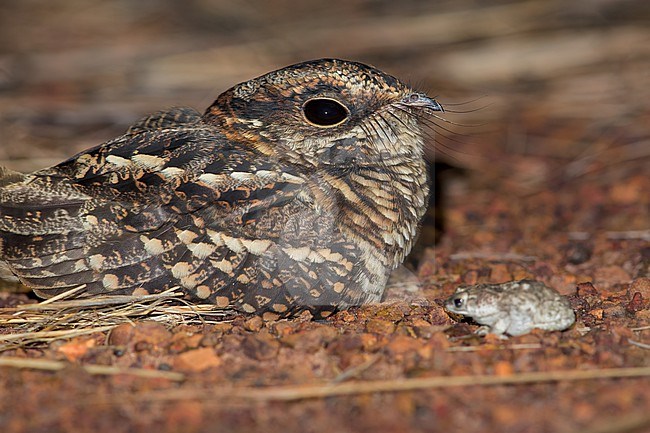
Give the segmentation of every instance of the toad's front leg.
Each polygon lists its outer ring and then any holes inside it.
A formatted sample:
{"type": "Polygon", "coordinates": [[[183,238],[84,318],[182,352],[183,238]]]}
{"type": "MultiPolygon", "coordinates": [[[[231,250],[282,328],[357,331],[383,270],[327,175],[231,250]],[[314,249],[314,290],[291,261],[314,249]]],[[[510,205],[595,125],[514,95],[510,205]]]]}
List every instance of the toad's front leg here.
{"type": "Polygon", "coordinates": [[[494,321],[492,323],[486,324],[478,328],[475,332],[477,335],[484,336],[488,334],[494,334],[498,335],[502,339],[507,339],[506,333],[511,324],[511,321],[508,315],[504,315],[499,317],[494,321]]]}

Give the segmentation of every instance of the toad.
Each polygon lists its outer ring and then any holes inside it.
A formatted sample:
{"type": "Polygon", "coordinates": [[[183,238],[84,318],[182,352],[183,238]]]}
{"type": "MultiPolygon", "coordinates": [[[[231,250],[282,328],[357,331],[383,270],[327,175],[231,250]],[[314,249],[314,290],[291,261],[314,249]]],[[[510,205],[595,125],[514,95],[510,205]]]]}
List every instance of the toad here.
{"type": "Polygon", "coordinates": [[[481,284],[459,287],[454,294],[445,301],[445,308],[450,312],[471,317],[482,326],[475,332],[480,335],[491,333],[507,338],[504,334],[515,336],[527,334],[535,328],[549,331],[564,330],[570,327],[575,321],[575,314],[569,304],[568,300],[542,282],[533,280],[522,280],[496,284],[481,284]]]}

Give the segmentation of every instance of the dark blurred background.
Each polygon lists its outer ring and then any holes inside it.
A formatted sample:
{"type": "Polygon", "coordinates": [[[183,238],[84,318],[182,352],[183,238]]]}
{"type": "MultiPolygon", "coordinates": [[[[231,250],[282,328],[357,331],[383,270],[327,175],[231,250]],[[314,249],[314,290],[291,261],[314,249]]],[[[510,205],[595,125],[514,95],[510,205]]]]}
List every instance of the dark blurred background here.
{"type": "Polygon", "coordinates": [[[648,165],[650,73],[650,3],[646,0],[415,1],[371,0],[240,1],[204,0],[173,1],[81,0],[58,1],[23,0],[0,3],[0,164],[25,172],[49,165],[119,134],[144,113],[183,104],[203,110],[223,91],[234,84],[294,62],[328,56],[359,60],[376,66],[439,98],[448,110],[445,119],[465,126],[438,121],[439,151],[446,153],[447,162],[481,173],[481,183],[507,175],[526,188],[541,179],[581,176],[600,167],[635,161],[648,165]],[[546,158],[542,164],[529,156],[546,158]]]}
{"type": "Polygon", "coordinates": [[[203,109],[223,90],[236,83],[290,63],[315,58],[333,56],[368,62],[454,104],[484,97],[479,102],[460,106],[459,110],[484,109],[462,116],[462,123],[503,122],[523,105],[533,103],[540,112],[583,119],[622,117],[647,109],[650,84],[650,3],[644,0],[508,1],[394,1],[390,0],[250,1],[191,0],[187,1],[68,0],[64,1],[23,0],[1,2],[0,11],[0,159],[60,157],[114,135],[144,112],[182,103],[203,109]]]}

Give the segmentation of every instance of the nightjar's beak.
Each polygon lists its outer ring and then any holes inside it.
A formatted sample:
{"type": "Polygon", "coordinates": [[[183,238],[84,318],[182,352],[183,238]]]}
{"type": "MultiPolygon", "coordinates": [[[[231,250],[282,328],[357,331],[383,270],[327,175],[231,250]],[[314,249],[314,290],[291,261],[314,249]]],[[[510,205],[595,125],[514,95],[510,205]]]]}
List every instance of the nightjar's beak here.
{"type": "Polygon", "coordinates": [[[444,109],[440,103],[424,94],[415,92],[408,95],[400,101],[400,105],[413,108],[421,108],[428,109],[434,111],[444,112],[444,109]]]}

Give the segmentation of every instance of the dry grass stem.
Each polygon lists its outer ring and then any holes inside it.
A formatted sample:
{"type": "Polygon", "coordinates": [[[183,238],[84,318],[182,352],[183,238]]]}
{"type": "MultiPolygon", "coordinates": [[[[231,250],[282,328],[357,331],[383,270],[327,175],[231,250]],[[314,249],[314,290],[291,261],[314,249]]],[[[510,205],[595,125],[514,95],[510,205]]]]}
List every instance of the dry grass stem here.
{"type": "Polygon", "coordinates": [[[533,262],[538,260],[537,257],[524,255],[513,253],[486,252],[476,251],[469,251],[467,252],[461,252],[449,255],[450,259],[455,261],[470,260],[476,260],[474,259],[493,261],[514,261],[533,262]]]}
{"type": "MultiPolygon", "coordinates": [[[[181,381],[185,379],[185,375],[181,373],[137,368],[124,368],[112,366],[100,365],[82,365],[78,367],[90,374],[95,375],[130,375],[145,378],[160,378],[175,381],[181,381]]],[[[33,369],[49,371],[59,371],[74,364],[64,362],[51,360],[8,357],[0,357],[0,367],[4,367],[33,369]]]]}
{"type": "Polygon", "coordinates": [[[650,229],[646,230],[642,230],[620,231],[612,231],[606,232],[607,239],[618,240],[639,240],[650,241],[650,229]]]}
{"type": "MultiPolygon", "coordinates": [[[[55,303],[55,302],[72,296],[86,287],[86,284],[82,284],[58,295],[52,297],[43,301],[35,305],[41,306],[45,306],[49,304],[55,303]]],[[[33,306],[32,304],[28,306],[33,306]]]]}
{"type": "Polygon", "coordinates": [[[225,400],[229,402],[238,400],[269,401],[293,401],[351,395],[391,392],[413,391],[453,387],[510,385],[608,379],[615,379],[650,376],[650,367],[637,367],[590,370],[575,370],[544,372],[533,372],[502,376],[483,375],[416,378],[390,380],[302,386],[282,386],[262,388],[245,387],[214,390],[196,389],[177,389],[119,397],[119,399],[134,399],[138,401],[172,401],[198,399],[205,400],[225,400]]]}
{"type": "Polygon", "coordinates": [[[627,339],[628,343],[634,346],[636,346],[643,349],[650,349],[650,344],[642,343],[631,339],[627,339]]]}
{"type": "Polygon", "coordinates": [[[172,326],[183,324],[205,324],[222,322],[230,318],[233,312],[210,305],[195,305],[185,302],[175,287],[159,294],[140,296],[99,296],[91,298],[65,299],[75,295],[84,286],[79,286],[54,298],[35,304],[21,305],[0,309],[0,351],[31,345],[48,343],[55,340],[72,338],[76,336],[108,331],[118,325],[136,320],[153,320],[172,326]]]}
{"type": "Polygon", "coordinates": [[[483,345],[479,346],[464,346],[450,347],[445,350],[448,352],[472,352],[476,351],[497,350],[522,350],[541,349],[543,346],[537,343],[524,343],[520,344],[515,344],[508,346],[501,346],[487,347],[483,345]]]}

